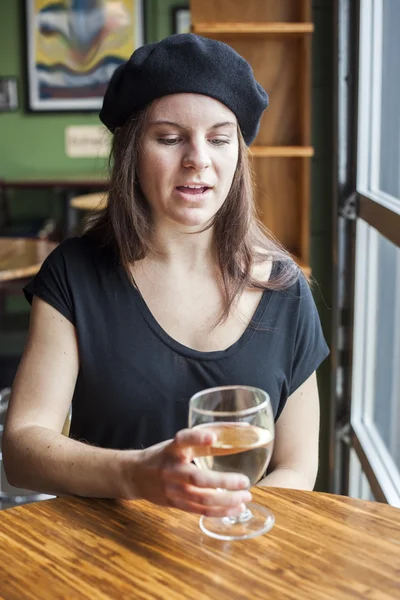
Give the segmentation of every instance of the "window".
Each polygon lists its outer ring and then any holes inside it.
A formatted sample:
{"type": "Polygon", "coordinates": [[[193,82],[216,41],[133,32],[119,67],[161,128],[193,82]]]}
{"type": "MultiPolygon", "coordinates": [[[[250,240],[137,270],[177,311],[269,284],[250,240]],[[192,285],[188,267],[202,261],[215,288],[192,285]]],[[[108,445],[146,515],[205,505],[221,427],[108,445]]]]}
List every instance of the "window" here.
{"type": "Polygon", "coordinates": [[[380,485],[392,504],[400,506],[400,313],[400,249],[390,242],[377,231],[360,219],[357,226],[357,248],[354,349],[353,364],[353,394],[352,425],[363,447],[369,461],[375,465],[374,471],[380,485]]]}
{"type": "Polygon", "coordinates": [[[356,453],[352,448],[350,456],[350,479],[349,496],[355,498],[371,501],[375,501],[375,498],[369,485],[368,480],[363,471],[356,453]]]}
{"type": "Polygon", "coordinates": [[[400,46],[400,2],[396,0],[363,0],[361,3],[360,72],[359,107],[359,155],[358,184],[359,190],[400,215],[400,83],[399,68],[400,46]]]}

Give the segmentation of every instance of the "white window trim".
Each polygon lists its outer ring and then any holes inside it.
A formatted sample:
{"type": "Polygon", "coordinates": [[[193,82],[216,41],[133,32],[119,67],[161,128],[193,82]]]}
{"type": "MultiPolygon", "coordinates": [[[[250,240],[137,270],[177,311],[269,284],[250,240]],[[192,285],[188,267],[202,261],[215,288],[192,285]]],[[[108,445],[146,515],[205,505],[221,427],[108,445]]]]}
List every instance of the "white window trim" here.
{"type": "Polygon", "coordinates": [[[369,187],[368,173],[370,173],[370,151],[369,153],[371,134],[371,99],[370,88],[372,61],[372,46],[371,42],[373,29],[372,12],[372,4],[373,0],[365,0],[361,2],[360,11],[360,28],[359,51],[359,81],[358,104],[358,135],[357,186],[368,191],[369,187]]]}
{"type": "MultiPolygon", "coordinates": [[[[397,434],[399,437],[400,417],[400,369],[398,368],[394,370],[392,392],[392,404],[395,408],[392,420],[392,429],[391,434],[393,440],[397,434]]],[[[400,311],[396,310],[394,317],[394,329],[396,338],[394,342],[394,350],[393,365],[400,365],[400,311]]],[[[396,284],[395,289],[396,291],[395,306],[400,308],[400,257],[396,264],[396,274],[395,272],[396,284]]]]}
{"type": "Polygon", "coordinates": [[[357,191],[370,198],[388,209],[400,214],[400,199],[386,193],[379,188],[379,178],[381,155],[380,149],[381,145],[382,78],[382,55],[383,15],[383,0],[362,0],[360,7],[359,71],[358,116],[359,114],[358,132],[357,191]]]}
{"type": "Polygon", "coordinates": [[[368,460],[384,495],[389,503],[400,508],[400,474],[383,441],[373,422],[374,371],[376,328],[376,318],[378,238],[378,233],[364,221],[358,218],[357,225],[355,301],[352,400],[351,425],[368,460]]]}
{"type": "Polygon", "coordinates": [[[389,504],[400,509],[400,495],[396,485],[396,481],[390,474],[386,464],[382,460],[376,449],[376,443],[379,436],[375,439],[371,439],[371,432],[359,421],[357,420],[352,423],[353,429],[365,454],[388,504],[389,504]]]}
{"type": "Polygon", "coordinates": [[[368,434],[371,444],[376,454],[381,465],[380,472],[383,470],[386,471],[388,478],[395,490],[400,504],[400,473],[379,432],[374,423],[368,419],[364,419],[364,423],[365,429],[368,434]]]}
{"type": "Polygon", "coordinates": [[[370,180],[368,186],[370,190],[379,191],[380,158],[381,158],[380,148],[381,144],[381,118],[382,96],[382,37],[383,33],[382,28],[383,6],[382,0],[372,0],[370,8],[373,14],[372,19],[372,67],[370,71],[369,92],[370,100],[371,136],[368,148],[371,156],[370,180]],[[370,82],[374,82],[373,87],[370,82]]]}

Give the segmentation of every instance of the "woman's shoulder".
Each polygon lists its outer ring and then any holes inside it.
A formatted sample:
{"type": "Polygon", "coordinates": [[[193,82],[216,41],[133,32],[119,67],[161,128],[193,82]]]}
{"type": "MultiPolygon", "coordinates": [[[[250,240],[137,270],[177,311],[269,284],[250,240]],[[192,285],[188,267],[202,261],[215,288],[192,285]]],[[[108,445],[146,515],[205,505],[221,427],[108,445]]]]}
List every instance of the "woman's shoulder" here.
{"type": "Polygon", "coordinates": [[[257,253],[257,259],[253,262],[251,274],[254,280],[267,283],[271,278],[273,271],[274,262],[272,257],[265,253],[257,253]]]}
{"type": "Polygon", "coordinates": [[[64,261],[69,264],[72,264],[78,262],[80,264],[89,260],[105,258],[109,253],[96,239],[86,234],[69,238],[64,240],[52,251],[47,260],[53,263],[64,261]]]}
{"type": "Polygon", "coordinates": [[[287,295],[288,294],[298,293],[304,285],[308,286],[307,280],[299,266],[293,258],[287,253],[280,252],[276,254],[268,252],[261,248],[256,248],[254,252],[254,260],[252,268],[252,279],[264,285],[271,290],[283,292],[287,295]]]}

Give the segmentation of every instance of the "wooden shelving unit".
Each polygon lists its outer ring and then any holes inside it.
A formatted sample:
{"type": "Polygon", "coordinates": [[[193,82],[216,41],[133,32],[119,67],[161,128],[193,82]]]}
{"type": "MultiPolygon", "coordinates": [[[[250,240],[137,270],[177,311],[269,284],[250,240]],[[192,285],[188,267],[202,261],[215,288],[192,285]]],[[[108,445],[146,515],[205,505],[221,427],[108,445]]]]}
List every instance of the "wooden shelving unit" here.
{"type": "Polygon", "coordinates": [[[203,36],[218,39],[230,45],[244,57],[252,67],[256,78],[269,94],[270,104],[262,119],[259,134],[250,149],[256,180],[256,199],[263,222],[296,258],[305,272],[310,273],[309,262],[310,243],[309,239],[310,179],[311,159],[314,153],[311,143],[311,43],[314,26],[311,19],[311,0],[217,0],[190,0],[192,27],[193,32],[203,36]]]}

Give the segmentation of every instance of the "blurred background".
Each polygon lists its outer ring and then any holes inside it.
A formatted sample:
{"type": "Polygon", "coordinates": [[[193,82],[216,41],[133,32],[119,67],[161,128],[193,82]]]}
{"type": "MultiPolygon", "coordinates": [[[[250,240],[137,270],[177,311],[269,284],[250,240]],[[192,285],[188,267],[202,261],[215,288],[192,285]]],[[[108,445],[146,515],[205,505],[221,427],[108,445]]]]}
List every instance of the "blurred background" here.
{"type": "MultiPolygon", "coordinates": [[[[141,44],[156,41],[172,33],[191,31],[232,44],[250,63],[256,76],[269,93],[271,102],[251,151],[257,186],[257,203],[261,220],[281,240],[312,279],[313,292],[331,354],[318,371],[321,405],[321,455],[317,489],[400,505],[400,122],[400,81],[398,63],[400,52],[400,2],[396,0],[195,0],[54,1],[41,0],[2,0],[0,4],[0,390],[10,389],[23,350],[29,323],[29,307],[21,293],[22,286],[37,270],[47,254],[59,241],[77,233],[84,217],[106,201],[109,137],[97,118],[103,94],[113,70],[141,44]]],[[[2,472],[1,492],[23,499],[23,492],[9,488],[2,472]]],[[[0,397],[0,429],[7,409],[7,393],[0,397]]]]}

